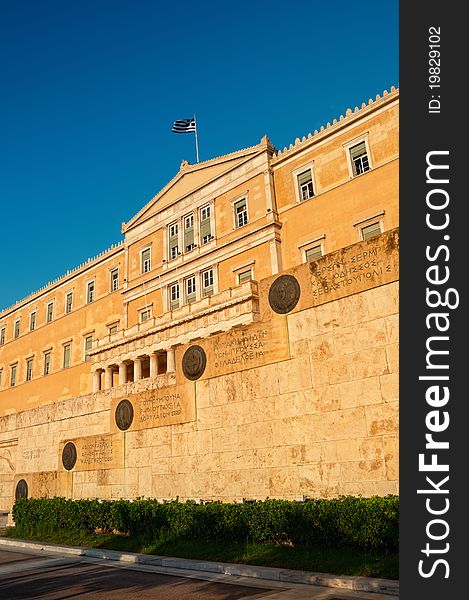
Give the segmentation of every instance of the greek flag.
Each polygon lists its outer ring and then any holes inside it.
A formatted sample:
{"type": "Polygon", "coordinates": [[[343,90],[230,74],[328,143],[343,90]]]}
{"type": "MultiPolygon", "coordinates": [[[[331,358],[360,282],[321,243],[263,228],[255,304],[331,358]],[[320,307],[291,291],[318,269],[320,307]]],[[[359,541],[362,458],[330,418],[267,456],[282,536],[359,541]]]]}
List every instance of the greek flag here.
{"type": "Polygon", "coordinates": [[[185,119],[175,120],[172,128],[172,132],[181,133],[196,132],[196,122],[194,117],[189,119],[185,119]]]}

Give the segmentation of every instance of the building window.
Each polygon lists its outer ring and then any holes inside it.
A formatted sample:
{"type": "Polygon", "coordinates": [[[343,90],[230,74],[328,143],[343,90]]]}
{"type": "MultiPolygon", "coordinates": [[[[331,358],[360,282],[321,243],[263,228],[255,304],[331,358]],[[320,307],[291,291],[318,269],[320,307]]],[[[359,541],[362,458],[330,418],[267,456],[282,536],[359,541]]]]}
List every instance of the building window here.
{"type": "Polygon", "coordinates": [[[176,259],[179,254],[179,230],[178,223],[173,223],[168,226],[168,256],[170,260],[176,259]]]}
{"type": "Polygon", "coordinates": [[[213,294],[213,286],[214,280],[213,273],[213,269],[209,269],[202,272],[202,294],[204,297],[213,294]]]}
{"type": "Polygon", "coordinates": [[[118,290],[119,286],[119,271],[117,268],[110,271],[110,286],[111,292],[116,291],[118,290]]]}
{"type": "Polygon", "coordinates": [[[382,233],[380,220],[378,221],[361,228],[361,237],[364,241],[365,240],[375,237],[381,234],[382,233]]]}
{"type": "Polygon", "coordinates": [[[194,237],[194,216],[195,215],[191,214],[184,217],[184,248],[185,252],[189,252],[195,248],[194,237]]]}
{"type": "Polygon", "coordinates": [[[322,251],[322,247],[320,243],[317,245],[313,246],[305,250],[305,262],[311,262],[316,260],[322,256],[323,255],[322,251]]]}
{"type": "Polygon", "coordinates": [[[352,166],[352,171],[354,176],[362,174],[370,169],[370,165],[365,141],[363,141],[349,148],[349,153],[352,166]]]}
{"type": "Polygon", "coordinates": [[[87,283],[87,303],[90,303],[94,301],[95,297],[95,282],[94,280],[87,283]]]}
{"type": "Polygon", "coordinates": [[[48,351],[44,353],[44,365],[43,374],[47,376],[50,372],[51,368],[51,353],[52,352],[48,351]]]}
{"type": "Polygon", "coordinates": [[[0,345],[4,345],[5,341],[5,327],[2,327],[0,331],[0,345]]]}
{"type": "Polygon", "coordinates": [[[141,251],[141,273],[146,273],[150,271],[151,269],[151,248],[147,248],[141,251]]]}
{"type": "Polygon", "coordinates": [[[89,353],[92,348],[93,344],[93,334],[89,334],[91,335],[86,336],[84,340],[84,361],[89,361],[90,357],[89,353]]]}
{"type": "Polygon", "coordinates": [[[35,311],[30,314],[29,329],[30,331],[34,331],[36,323],[36,311],[35,311]]]}
{"type": "Polygon", "coordinates": [[[12,364],[11,369],[10,386],[12,387],[16,385],[17,371],[17,365],[13,365],[12,364]]]}
{"type": "Polygon", "coordinates": [[[314,193],[312,177],[312,171],[310,168],[302,172],[297,175],[297,182],[300,202],[313,197],[314,193]]]}
{"type": "Polygon", "coordinates": [[[29,358],[26,362],[26,381],[30,381],[32,380],[33,370],[33,358],[29,358]]]}
{"type": "Polygon", "coordinates": [[[14,323],[14,338],[18,338],[20,334],[20,320],[16,320],[14,323]]]}
{"type": "Polygon", "coordinates": [[[212,238],[211,229],[211,206],[206,206],[200,209],[200,236],[201,244],[205,244],[209,242],[212,238]]]}
{"type": "Polygon", "coordinates": [[[63,345],[63,368],[69,368],[71,363],[71,343],[68,343],[63,345]]]}
{"type": "Polygon", "coordinates": [[[113,324],[108,327],[108,332],[110,336],[111,336],[117,333],[118,331],[118,324],[113,324]]]}
{"type": "Polygon", "coordinates": [[[171,310],[179,307],[179,297],[180,299],[179,283],[175,283],[169,286],[169,309],[171,310]]]}
{"type": "Polygon", "coordinates": [[[191,276],[185,280],[185,293],[186,301],[187,303],[191,303],[195,301],[196,299],[196,278],[195,276],[191,276]]]}
{"type": "Polygon", "coordinates": [[[65,314],[69,314],[72,310],[73,302],[73,292],[69,292],[66,296],[65,309],[65,314]]]}
{"type": "Polygon", "coordinates": [[[251,269],[238,273],[238,284],[242,284],[248,281],[252,280],[252,271],[251,269]]]}
{"type": "Polygon", "coordinates": [[[234,203],[234,207],[235,225],[237,228],[245,225],[248,223],[247,200],[248,199],[244,198],[234,203]]]}
{"type": "Polygon", "coordinates": [[[54,306],[53,302],[49,302],[47,305],[46,312],[46,323],[48,323],[52,322],[53,318],[53,310],[54,306]]]}
{"type": "Polygon", "coordinates": [[[147,321],[151,319],[151,308],[146,308],[141,311],[140,312],[140,322],[142,323],[147,321]]]}

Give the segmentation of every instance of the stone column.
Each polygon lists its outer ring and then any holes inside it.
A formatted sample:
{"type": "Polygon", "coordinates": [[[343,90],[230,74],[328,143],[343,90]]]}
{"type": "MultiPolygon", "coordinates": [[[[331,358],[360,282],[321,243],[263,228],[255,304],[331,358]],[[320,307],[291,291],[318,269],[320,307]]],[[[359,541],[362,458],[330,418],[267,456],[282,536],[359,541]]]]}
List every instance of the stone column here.
{"type": "Polygon", "coordinates": [[[150,353],[150,377],[156,377],[158,373],[158,356],[156,353],[152,353],[151,355],[150,353]]]}
{"type": "Polygon", "coordinates": [[[92,384],[93,382],[92,389],[93,393],[96,392],[100,391],[101,387],[101,372],[100,370],[96,370],[92,372],[93,380],[92,384]]]}
{"type": "Polygon", "coordinates": [[[107,390],[112,388],[113,371],[111,367],[105,367],[105,381],[104,388],[107,390]]]}
{"type": "Polygon", "coordinates": [[[142,359],[138,357],[134,359],[134,381],[137,381],[142,379],[142,359]]]}
{"type": "Polygon", "coordinates": [[[176,368],[175,367],[175,351],[174,347],[171,347],[167,349],[167,372],[175,372],[176,368]]]}
{"type": "Polygon", "coordinates": [[[119,385],[121,385],[127,383],[127,364],[123,362],[119,364],[119,385]]]}

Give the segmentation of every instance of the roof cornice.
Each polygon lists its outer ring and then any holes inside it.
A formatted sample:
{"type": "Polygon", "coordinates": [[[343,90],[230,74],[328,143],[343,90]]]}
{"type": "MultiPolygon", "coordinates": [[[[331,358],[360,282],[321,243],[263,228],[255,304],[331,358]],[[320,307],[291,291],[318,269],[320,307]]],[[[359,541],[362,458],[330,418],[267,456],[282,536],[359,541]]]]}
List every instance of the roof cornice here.
{"type": "Polygon", "coordinates": [[[354,121],[363,119],[363,117],[379,109],[387,104],[396,100],[399,95],[399,88],[391,86],[390,91],[384,90],[383,95],[377,95],[375,100],[369,99],[367,103],[363,102],[360,108],[356,105],[353,111],[350,107],[345,111],[345,116],[341,114],[339,119],[333,119],[332,124],[330,122],[311,133],[301,139],[297,138],[288,148],[284,147],[283,151],[279,150],[272,158],[271,163],[274,166],[315,144],[326,137],[353,123],[354,121]]]}

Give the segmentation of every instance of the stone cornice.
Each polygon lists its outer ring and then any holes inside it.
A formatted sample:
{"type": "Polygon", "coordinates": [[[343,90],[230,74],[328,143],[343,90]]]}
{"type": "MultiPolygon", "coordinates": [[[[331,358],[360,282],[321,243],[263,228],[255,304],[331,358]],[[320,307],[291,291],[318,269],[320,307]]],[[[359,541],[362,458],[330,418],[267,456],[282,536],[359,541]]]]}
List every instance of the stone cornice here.
{"type": "Polygon", "coordinates": [[[367,105],[364,101],[360,108],[356,105],[353,111],[350,107],[346,110],[345,115],[340,115],[339,119],[334,119],[331,124],[330,122],[311,133],[301,139],[297,138],[289,147],[277,152],[271,159],[271,165],[274,167],[278,165],[283,161],[290,158],[297,153],[305,150],[332,134],[349,125],[355,121],[363,119],[366,115],[370,114],[387,104],[399,98],[399,88],[391,86],[390,91],[384,90],[383,95],[377,95],[375,100],[369,99],[367,105]]]}
{"type": "Polygon", "coordinates": [[[6,317],[17,310],[22,308],[31,301],[36,300],[41,296],[72,280],[77,276],[82,274],[87,270],[94,267],[101,262],[106,260],[118,253],[123,252],[124,248],[124,241],[122,240],[103,251],[94,257],[88,259],[76,267],[69,270],[64,274],[46,284],[38,290],[33,292],[24,298],[0,311],[0,318],[6,317]]]}

